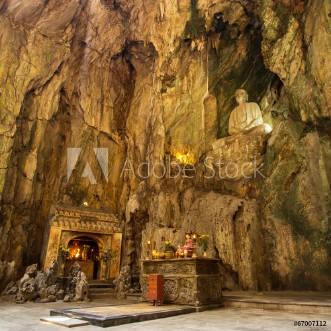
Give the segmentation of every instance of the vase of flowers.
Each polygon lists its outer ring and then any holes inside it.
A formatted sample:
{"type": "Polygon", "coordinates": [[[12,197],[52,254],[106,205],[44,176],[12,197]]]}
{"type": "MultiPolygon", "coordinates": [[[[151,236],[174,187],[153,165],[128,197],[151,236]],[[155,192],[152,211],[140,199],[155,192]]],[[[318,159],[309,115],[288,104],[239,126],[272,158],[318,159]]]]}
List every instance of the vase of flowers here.
{"type": "Polygon", "coordinates": [[[99,253],[99,259],[101,262],[101,269],[102,279],[109,279],[109,273],[110,265],[110,261],[116,257],[117,253],[117,252],[111,249],[107,249],[102,251],[99,253]]]}
{"type": "Polygon", "coordinates": [[[60,245],[58,251],[58,260],[59,264],[58,269],[58,275],[61,277],[65,276],[64,275],[65,261],[69,258],[71,253],[71,249],[69,248],[67,248],[62,245],[60,245]]]}
{"type": "Polygon", "coordinates": [[[59,246],[58,254],[60,258],[65,260],[68,259],[71,253],[71,249],[70,248],[66,248],[62,245],[59,246]]]}
{"type": "Polygon", "coordinates": [[[203,254],[203,255],[206,259],[207,255],[208,245],[209,238],[209,235],[208,234],[204,234],[199,236],[199,243],[202,248],[204,253],[203,254]]]}
{"type": "Polygon", "coordinates": [[[110,260],[111,260],[117,256],[116,251],[115,251],[111,249],[107,249],[102,251],[99,253],[99,259],[104,261],[106,262],[110,260]]]}
{"type": "Polygon", "coordinates": [[[165,241],[165,246],[164,250],[165,258],[168,259],[172,259],[174,256],[174,249],[171,243],[171,241],[165,241]]]}

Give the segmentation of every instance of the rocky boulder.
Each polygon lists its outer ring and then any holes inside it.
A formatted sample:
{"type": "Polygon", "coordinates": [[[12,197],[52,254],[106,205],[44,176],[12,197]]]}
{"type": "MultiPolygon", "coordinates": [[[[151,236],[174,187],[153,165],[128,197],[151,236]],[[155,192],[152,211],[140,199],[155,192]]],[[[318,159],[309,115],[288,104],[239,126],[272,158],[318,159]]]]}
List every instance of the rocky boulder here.
{"type": "Polygon", "coordinates": [[[129,265],[122,267],[120,274],[118,278],[114,280],[115,287],[117,295],[117,298],[122,299],[126,298],[125,297],[125,294],[130,290],[131,286],[131,270],[129,265]]]}
{"type": "Polygon", "coordinates": [[[54,302],[58,300],[71,301],[79,301],[88,300],[89,294],[89,288],[86,275],[80,271],[80,267],[78,263],[76,263],[72,266],[69,279],[67,283],[64,283],[62,278],[57,277],[58,261],[53,261],[50,267],[44,272],[38,271],[37,264],[34,264],[27,267],[24,276],[17,282],[11,281],[2,293],[2,295],[15,295],[14,299],[16,303],[24,303],[30,301],[38,301],[42,303],[50,302],[54,302]]]}
{"type": "Polygon", "coordinates": [[[88,283],[87,278],[84,272],[81,271],[81,269],[80,265],[76,262],[76,263],[72,265],[70,269],[68,285],[66,289],[66,294],[63,300],[65,302],[88,301],[89,299],[89,287],[88,283]]]}

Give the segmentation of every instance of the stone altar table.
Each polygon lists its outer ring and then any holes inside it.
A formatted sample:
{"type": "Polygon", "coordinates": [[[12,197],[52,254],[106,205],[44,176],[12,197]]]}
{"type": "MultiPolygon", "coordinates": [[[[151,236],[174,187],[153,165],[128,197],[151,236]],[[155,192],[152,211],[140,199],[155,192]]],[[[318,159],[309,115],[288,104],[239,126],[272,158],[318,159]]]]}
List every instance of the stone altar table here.
{"type": "Polygon", "coordinates": [[[177,258],[179,259],[146,260],[142,261],[142,297],[143,301],[148,301],[148,275],[153,274],[160,274],[164,276],[164,302],[168,303],[183,304],[187,305],[200,306],[220,303],[222,301],[221,278],[219,265],[220,259],[204,258],[177,258]]]}

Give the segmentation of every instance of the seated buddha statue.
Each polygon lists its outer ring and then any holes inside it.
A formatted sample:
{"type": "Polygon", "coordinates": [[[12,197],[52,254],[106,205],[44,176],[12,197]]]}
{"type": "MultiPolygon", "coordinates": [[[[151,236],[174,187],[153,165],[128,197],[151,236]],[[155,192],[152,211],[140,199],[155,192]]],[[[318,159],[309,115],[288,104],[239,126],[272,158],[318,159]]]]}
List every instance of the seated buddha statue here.
{"type": "Polygon", "coordinates": [[[238,89],[235,94],[236,99],[238,106],[231,112],[229,120],[229,126],[228,131],[230,135],[235,135],[246,131],[263,124],[263,120],[261,111],[259,105],[255,103],[248,103],[248,95],[246,91],[242,89],[238,89]]]}

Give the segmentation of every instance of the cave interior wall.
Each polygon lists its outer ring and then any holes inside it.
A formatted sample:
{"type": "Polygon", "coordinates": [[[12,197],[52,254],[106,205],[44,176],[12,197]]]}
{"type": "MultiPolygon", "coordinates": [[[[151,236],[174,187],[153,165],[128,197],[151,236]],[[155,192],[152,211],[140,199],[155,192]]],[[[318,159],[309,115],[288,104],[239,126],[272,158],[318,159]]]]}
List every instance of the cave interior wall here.
{"type": "Polygon", "coordinates": [[[228,0],[129,1],[87,0],[20,2],[8,0],[0,2],[0,115],[1,119],[0,210],[1,257],[0,276],[2,284],[21,275],[27,265],[39,261],[43,234],[51,206],[56,203],[79,205],[86,200],[92,208],[112,209],[122,221],[123,235],[122,265],[129,265],[134,275],[138,275],[145,242],[151,238],[156,238],[158,249],[162,248],[161,236],[179,244],[187,231],[210,234],[209,255],[221,258],[226,288],[255,290],[290,289],[322,290],[331,288],[330,240],[331,236],[331,138],[330,129],[331,105],[329,56],[331,49],[330,5],[328,1],[278,1],[272,0],[235,2],[228,0]],[[234,93],[237,88],[247,89],[249,100],[260,104],[265,122],[272,124],[273,130],[265,151],[263,177],[235,181],[204,178],[204,158],[213,141],[226,136],[229,116],[235,105],[234,93]],[[167,163],[177,152],[194,154],[197,172],[195,178],[142,178],[138,175],[139,165],[148,160],[151,166],[167,163]],[[97,147],[108,148],[109,170],[108,179],[104,176],[94,152],[97,147]],[[72,176],[67,176],[67,148],[82,148],[72,176]],[[82,177],[87,162],[91,166],[97,185],[82,177]]]}

